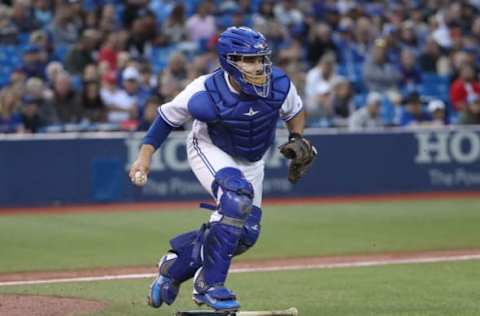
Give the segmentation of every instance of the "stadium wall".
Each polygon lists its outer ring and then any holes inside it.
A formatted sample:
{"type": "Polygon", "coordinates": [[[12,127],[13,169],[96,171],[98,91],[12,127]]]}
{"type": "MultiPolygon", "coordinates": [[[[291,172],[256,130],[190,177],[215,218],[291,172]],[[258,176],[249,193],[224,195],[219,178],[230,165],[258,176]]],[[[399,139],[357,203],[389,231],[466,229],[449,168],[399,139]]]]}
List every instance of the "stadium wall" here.
{"type": "MultiPolygon", "coordinates": [[[[208,197],[189,169],[185,151],[185,133],[173,133],[154,157],[149,183],[141,189],[130,184],[127,174],[128,167],[134,161],[143,134],[131,133],[80,133],[76,134],[0,135],[0,207],[84,203],[111,202],[196,200],[208,197]]],[[[264,197],[347,196],[365,194],[460,191],[480,191],[480,128],[455,127],[448,129],[395,130],[359,133],[349,133],[344,131],[311,129],[305,132],[319,150],[319,156],[307,176],[295,186],[286,181],[287,163],[275,148],[286,139],[286,134],[280,131],[275,145],[267,155],[264,197]]]]}

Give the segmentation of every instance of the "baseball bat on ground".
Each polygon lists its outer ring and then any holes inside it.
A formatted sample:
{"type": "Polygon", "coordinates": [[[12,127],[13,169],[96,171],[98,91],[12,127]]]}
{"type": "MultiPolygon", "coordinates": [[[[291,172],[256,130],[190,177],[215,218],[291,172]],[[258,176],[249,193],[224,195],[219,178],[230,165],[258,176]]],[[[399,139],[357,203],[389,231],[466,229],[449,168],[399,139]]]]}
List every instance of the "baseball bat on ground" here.
{"type": "Polygon", "coordinates": [[[229,313],[203,310],[181,311],[177,312],[175,316],[298,316],[298,311],[295,307],[291,307],[291,308],[284,310],[259,311],[245,311],[233,312],[229,313]]]}
{"type": "Polygon", "coordinates": [[[291,308],[285,310],[281,310],[273,311],[275,310],[269,311],[241,311],[234,314],[236,316],[298,316],[298,311],[295,307],[291,307],[291,308]]]}

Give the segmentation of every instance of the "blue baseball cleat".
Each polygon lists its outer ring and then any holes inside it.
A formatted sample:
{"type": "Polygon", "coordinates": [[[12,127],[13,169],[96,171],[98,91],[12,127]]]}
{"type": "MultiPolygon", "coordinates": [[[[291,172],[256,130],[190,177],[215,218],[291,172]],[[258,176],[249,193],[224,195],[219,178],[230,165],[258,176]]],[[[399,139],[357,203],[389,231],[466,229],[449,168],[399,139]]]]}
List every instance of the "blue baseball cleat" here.
{"type": "Polygon", "coordinates": [[[149,295],[147,301],[148,305],[154,308],[159,308],[164,302],[169,305],[173,303],[179,291],[179,285],[175,284],[170,278],[160,275],[153,282],[150,287],[149,295]]]}
{"type": "Polygon", "coordinates": [[[210,307],[216,311],[235,312],[240,308],[240,304],[236,299],[236,297],[233,292],[224,287],[210,287],[206,292],[202,293],[193,293],[193,299],[196,304],[201,305],[205,304],[210,307]]]}

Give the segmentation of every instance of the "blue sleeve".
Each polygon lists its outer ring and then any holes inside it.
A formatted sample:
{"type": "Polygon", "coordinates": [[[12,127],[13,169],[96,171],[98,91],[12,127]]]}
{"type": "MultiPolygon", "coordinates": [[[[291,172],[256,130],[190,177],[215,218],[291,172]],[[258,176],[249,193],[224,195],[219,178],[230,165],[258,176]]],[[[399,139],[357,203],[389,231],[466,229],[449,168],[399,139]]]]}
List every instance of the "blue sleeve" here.
{"type": "Polygon", "coordinates": [[[143,140],[142,144],[147,144],[151,145],[156,149],[161,146],[161,145],[168,136],[173,129],[173,127],[166,122],[159,114],[150,127],[145,136],[143,140]]]}

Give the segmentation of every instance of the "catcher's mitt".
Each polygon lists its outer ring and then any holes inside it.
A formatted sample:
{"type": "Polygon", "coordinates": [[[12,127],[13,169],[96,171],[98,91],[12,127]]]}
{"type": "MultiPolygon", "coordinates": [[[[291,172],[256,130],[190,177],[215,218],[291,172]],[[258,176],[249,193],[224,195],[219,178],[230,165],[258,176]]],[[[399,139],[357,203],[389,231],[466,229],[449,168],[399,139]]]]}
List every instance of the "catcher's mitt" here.
{"type": "Polygon", "coordinates": [[[306,172],[313,162],[317,152],[316,148],[307,140],[300,135],[295,133],[290,135],[288,142],[284,144],[279,147],[280,151],[286,158],[291,160],[289,164],[288,180],[293,183],[297,182],[306,172]]]}

